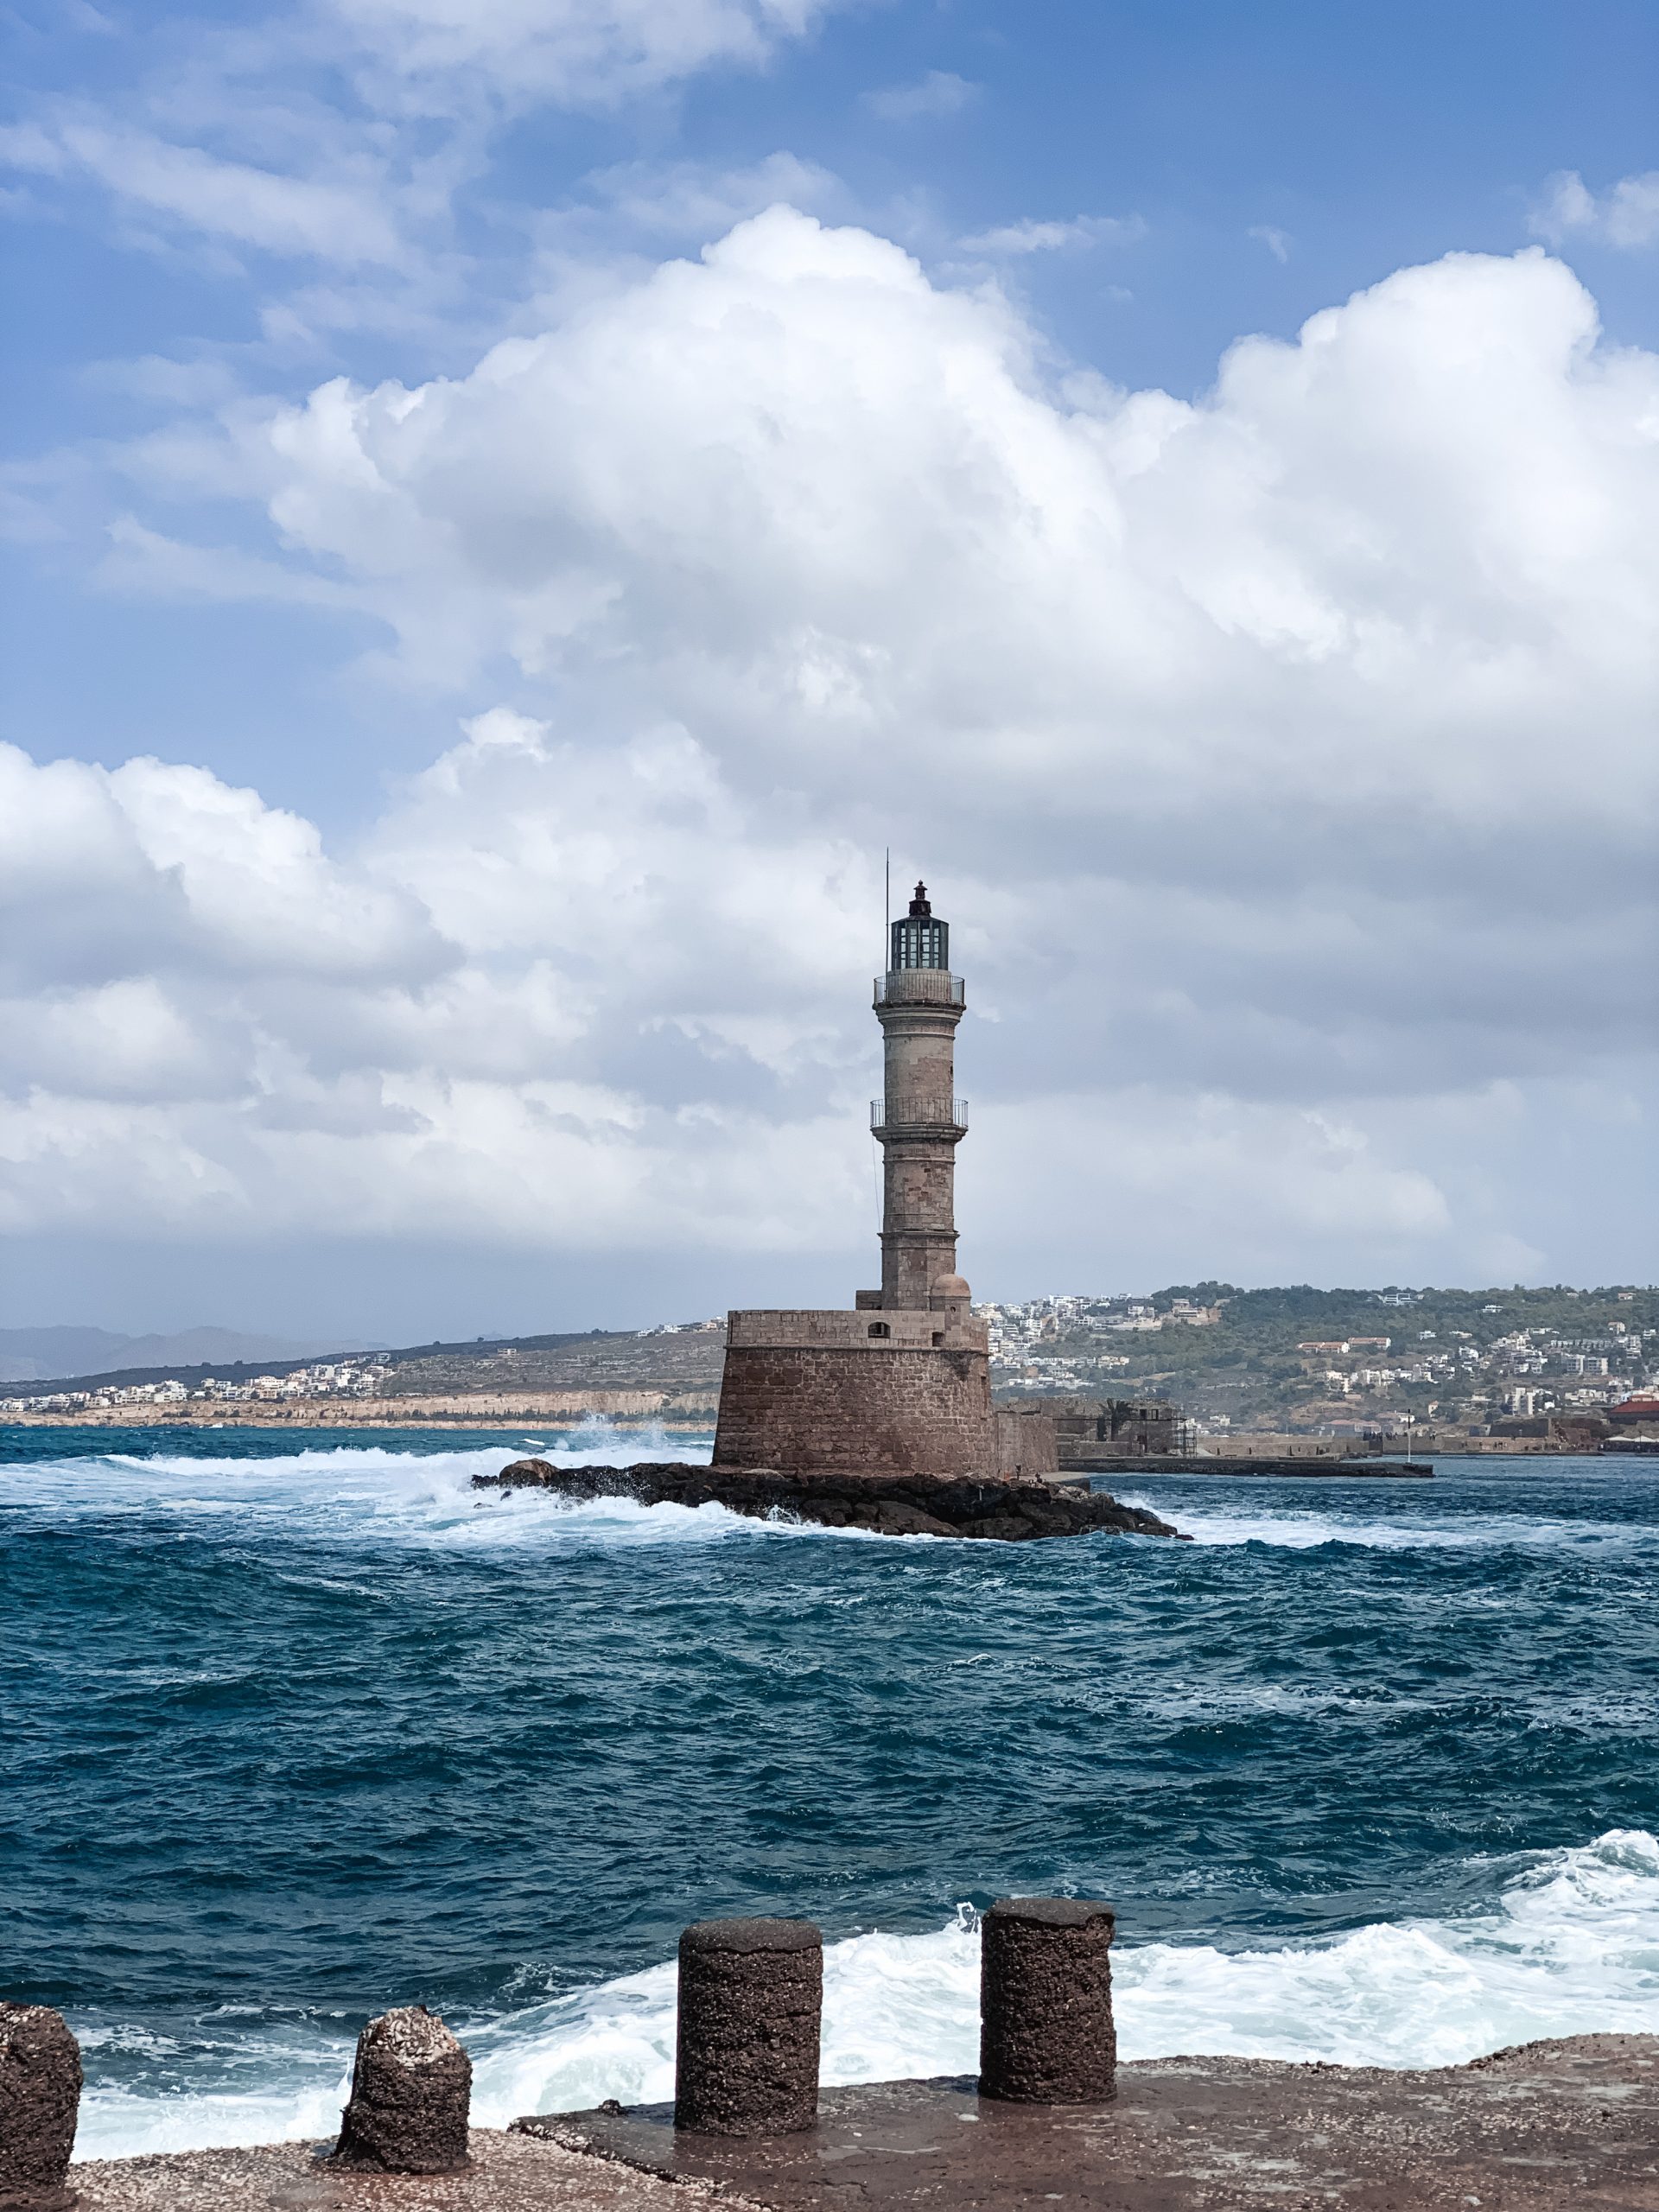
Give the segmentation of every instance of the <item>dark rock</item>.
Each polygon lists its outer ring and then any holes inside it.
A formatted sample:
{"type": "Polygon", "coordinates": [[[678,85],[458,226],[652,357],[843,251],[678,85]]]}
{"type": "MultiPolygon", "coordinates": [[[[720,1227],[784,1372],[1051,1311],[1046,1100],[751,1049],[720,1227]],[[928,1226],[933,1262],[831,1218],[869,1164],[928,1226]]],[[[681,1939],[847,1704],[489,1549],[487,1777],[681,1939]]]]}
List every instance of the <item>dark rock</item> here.
{"type": "Polygon", "coordinates": [[[1103,2102],[1114,2094],[1116,2057],[1109,1961],[1116,1915],[1100,1902],[1069,1898],[1015,1898],[997,1901],[982,1923],[981,2095],[1020,2103],[1078,2104],[1103,2102]]]}
{"type": "Polygon", "coordinates": [[[76,2201],[65,2182],[76,2130],[82,2075],[78,2044],[60,2013],[47,2007],[0,2003],[0,2206],[14,2212],[60,2212],[76,2201]]]}
{"type": "Polygon", "coordinates": [[[1107,1495],[1070,1486],[1060,1489],[1035,1478],[839,1473],[817,1471],[796,1475],[773,1470],[717,1470],[679,1463],[642,1463],[625,1468],[594,1465],[559,1467],[537,1458],[508,1465],[499,1475],[474,1477],[477,1488],[543,1488],[575,1501],[621,1496],[647,1505],[669,1503],[694,1507],[711,1501],[752,1517],[788,1516],[834,1528],[855,1528],[887,1535],[920,1534],[1011,1541],[1105,1530],[1184,1539],[1176,1529],[1145,1510],[1123,1505],[1107,1495]]]}
{"type": "Polygon", "coordinates": [[[754,1918],[701,1922],[683,1930],[679,1947],[675,2126],[708,2136],[758,2137],[798,2132],[815,2126],[817,2108],[822,2003],[822,1937],[816,1926],[795,1919],[754,1918]]]}
{"type": "Polygon", "coordinates": [[[472,2068],[469,2056],[437,2016],[419,2005],[393,2010],[369,2022],[358,2040],[351,2094],[333,2158],[342,2166],[378,2172],[432,2174],[460,2171],[468,2164],[468,2124],[472,2068]]]}

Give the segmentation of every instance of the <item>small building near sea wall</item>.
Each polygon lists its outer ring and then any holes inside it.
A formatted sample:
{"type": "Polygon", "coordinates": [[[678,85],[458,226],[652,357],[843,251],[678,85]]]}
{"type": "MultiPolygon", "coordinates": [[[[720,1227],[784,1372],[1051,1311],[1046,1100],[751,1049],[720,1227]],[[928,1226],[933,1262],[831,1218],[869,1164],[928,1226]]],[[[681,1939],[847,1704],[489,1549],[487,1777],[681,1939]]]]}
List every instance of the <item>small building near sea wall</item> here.
{"type": "Polygon", "coordinates": [[[1090,1458],[1166,1457],[1180,1449],[1181,1419],[1177,1408],[1165,1401],[1073,1397],[1045,1401],[1045,1409],[1052,1419],[1056,1437],[1058,1465],[1060,1468],[1084,1467],[1090,1458]]]}

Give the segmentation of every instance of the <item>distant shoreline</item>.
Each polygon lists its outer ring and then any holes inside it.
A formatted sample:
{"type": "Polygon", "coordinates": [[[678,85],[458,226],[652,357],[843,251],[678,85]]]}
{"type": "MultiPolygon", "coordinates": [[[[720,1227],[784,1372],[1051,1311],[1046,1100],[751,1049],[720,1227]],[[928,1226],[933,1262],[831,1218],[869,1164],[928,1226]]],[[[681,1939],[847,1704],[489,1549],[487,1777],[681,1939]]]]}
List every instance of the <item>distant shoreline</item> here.
{"type": "Polygon", "coordinates": [[[315,1431],[370,1428],[469,1430],[574,1424],[599,1419],[619,1429],[694,1433],[710,1432],[715,1416],[712,1405],[706,1413],[594,1402],[604,1394],[594,1394],[588,1402],[558,1402],[525,1404],[490,1401],[474,1408],[450,1402],[379,1400],[308,1404],[235,1402],[211,1404],[150,1405],[9,1413],[0,1416],[0,1426],[53,1427],[96,1427],[289,1428],[315,1431]]]}

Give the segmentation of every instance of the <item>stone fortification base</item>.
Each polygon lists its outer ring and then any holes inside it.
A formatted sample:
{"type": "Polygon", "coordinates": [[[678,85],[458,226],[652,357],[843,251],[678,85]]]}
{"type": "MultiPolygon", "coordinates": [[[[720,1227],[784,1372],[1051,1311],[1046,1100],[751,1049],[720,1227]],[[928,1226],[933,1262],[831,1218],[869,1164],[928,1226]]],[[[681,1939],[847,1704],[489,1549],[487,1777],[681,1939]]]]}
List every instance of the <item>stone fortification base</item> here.
{"type": "Polygon", "coordinates": [[[894,1309],[860,1311],[734,1312],[729,1315],[713,1459],[718,1468],[827,1468],[846,1472],[949,1473],[963,1468],[995,1469],[1001,1464],[990,1388],[988,1341],[984,1324],[923,1311],[894,1309]]]}
{"type": "Polygon", "coordinates": [[[715,1468],[677,1463],[559,1467],[537,1458],[510,1464],[499,1475],[474,1477],[475,1489],[540,1488],[576,1501],[620,1496],[648,1505],[669,1503],[693,1506],[715,1502],[735,1512],[763,1518],[779,1512],[831,1528],[853,1528],[886,1535],[924,1535],[1007,1541],[1075,1535],[1101,1530],[1177,1538],[1180,1532],[1150,1512],[1122,1504],[1103,1493],[1055,1487],[1039,1478],[871,1474],[816,1471],[795,1475],[773,1471],[715,1468]]]}
{"type": "Polygon", "coordinates": [[[1097,2212],[1649,2212],[1659,2206],[1659,2037],[1606,2035],[1534,2044],[1456,2069],[1407,2073],[1207,2056],[1143,2062],[1120,2068],[1116,2099],[1102,2106],[1043,2107],[981,2100],[971,2078],[893,2082],[823,2091],[814,2133],[748,2141],[676,2134],[668,2105],[526,2120],[514,2126],[649,2175],[721,2190],[728,2200],[787,2211],[1042,2212],[1053,2204],[1097,2212]]]}

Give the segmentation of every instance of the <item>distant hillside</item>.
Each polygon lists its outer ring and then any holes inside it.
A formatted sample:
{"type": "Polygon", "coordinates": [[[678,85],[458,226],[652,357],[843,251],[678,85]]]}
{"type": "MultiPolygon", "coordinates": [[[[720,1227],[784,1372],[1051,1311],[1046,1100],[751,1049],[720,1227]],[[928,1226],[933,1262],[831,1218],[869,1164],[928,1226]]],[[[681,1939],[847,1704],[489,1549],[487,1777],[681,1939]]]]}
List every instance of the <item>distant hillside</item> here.
{"type": "MultiPolygon", "coordinates": [[[[981,1308],[990,1325],[994,1386],[999,1397],[1074,1394],[1166,1397],[1210,1425],[1271,1428],[1397,1425],[1399,1420],[1481,1422],[1509,1412],[1517,1388],[1561,1410],[1617,1397],[1659,1380],[1659,1291],[1640,1287],[1329,1290],[1298,1286],[1252,1291],[1215,1281],[1171,1287],[1141,1297],[1058,1297],[981,1308]]],[[[711,1398],[719,1387],[726,1339],[723,1324],[692,1323],[642,1332],[596,1331],[378,1349],[372,1363],[377,1400],[635,1390],[711,1398]]],[[[92,1331],[11,1332],[11,1341],[75,1338],[78,1357],[87,1342],[124,1344],[130,1363],[90,1374],[80,1365],[18,1378],[34,1389],[119,1388],[175,1378],[185,1384],[296,1371],[317,1357],[360,1349],[338,1341],[280,1357],[262,1348],[276,1341],[203,1330],[173,1338],[116,1339],[92,1331]],[[156,1358],[158,1344],[196,1351],[208,1338],[234,1356],[156,1358]]]]}
{"type": "MultiPolygon", "coordinates": [[[[61,1389],[125,1388],[173,1378],[193,1389],[212,1376],[226,1379],[258,1372],[283,1376],[321,1358],[372,1349],[380,1397],[390,1398],[540,1390],[718,1388],[725,1343],[724,1325],[696,1324],[666,1331],[573,1332],[509,1339],[494,1338],[390,1349],[333,1342],[280,1358],[262,1353],[112,1368],[92,1373],[79,1369],[8,1379],[28,1382],[44,1394],[61,1389]]],[[[274,1340],[236,1338],[229,1332],[200,1332],[233,1344],[257,1344],[274,1340]]],[[[141,1345],[181,1339],[109,1339],[141,1345]]],[[[64,1333],[97,1337],[91,1331],[64,1333]]]]}
{"type": "Polygon", "coordinates": [[[524,1338],[472,1345],[419,1348],[383,1357],[391,1368],[382,1389],[387,1397],[481,1392],[582,1389],[718,1389],[727,1335],[721,1325],[696,1325],[646,1332],[594,1332],[588,1336],[524,1338]]]}
{"type": "Polygon", "coordinates": [[[77,1380],[120,1369],[124,1371],[226,1363],[295,1363],[337,1351],[381,1348],[359,1337],[291,1338],[205,1325],[168,1334],[127,1335],[92,1327],[62,1325],[0,1330],[0,1382],[77,1380]]]}

